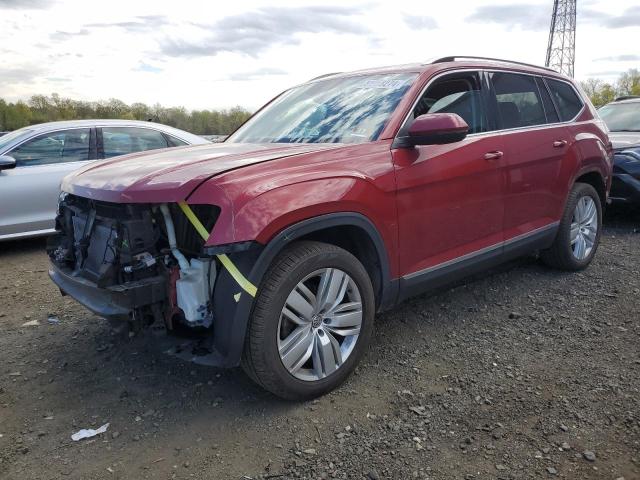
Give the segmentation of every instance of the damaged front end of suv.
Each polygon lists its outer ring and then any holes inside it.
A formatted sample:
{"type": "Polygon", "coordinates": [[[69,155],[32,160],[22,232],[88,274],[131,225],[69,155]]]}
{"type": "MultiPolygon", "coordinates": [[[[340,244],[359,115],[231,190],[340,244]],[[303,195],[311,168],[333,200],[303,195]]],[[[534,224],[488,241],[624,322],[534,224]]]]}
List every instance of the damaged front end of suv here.
{"type": "MultiPolygon", "coordinates": [[[[200,339],[182,354],[196,362],[230,367],[237,362],[228,350],[229,322],[213,322],[216,317],[233,319],[243,285],[250,293],[252,287],[231,258],[234,254],[224,249],[205,247],[206,240],[220,213],[220,208],[212,205],[189,205],[183,202],[153,204],[139,203],[114,203],[95,200],[63,192],[60,196],[56,221],[57,234],[49,239],[47,249],[51,262],[50,276],[64,295],[70,295],[90,310],[106,318],[128,321],[131,331],[137,332],[151,325],[164,325],[167,331],[178,334],[188,333],[189,338],[200,339]],[[216,328],[221,329],[219,337],[226,337],[220,350],[214,344],[216,328]]],[[[251,243],[232,250],[243,250],[243,258],[255,258],[251,243]]]]}

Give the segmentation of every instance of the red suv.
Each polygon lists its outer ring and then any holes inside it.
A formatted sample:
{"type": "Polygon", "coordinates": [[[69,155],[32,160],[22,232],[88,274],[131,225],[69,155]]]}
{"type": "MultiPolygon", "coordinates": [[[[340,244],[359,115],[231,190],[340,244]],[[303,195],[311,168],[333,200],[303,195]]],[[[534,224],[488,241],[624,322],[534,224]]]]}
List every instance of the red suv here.
{"type": "Polygon", "coordinates": [[[242,365],[250,378],[281,397],[300,399],[320,395],[341,384],[358,363],[371,339],[375,313],[390,308],[408,297],[517,256],[538,252],[549,266],[580,271],[591,262],[599,243],[602,215],[611,181],[612,151],[605,126],[577,84],[553,71],[516,62],[470,57],[446,57],[430,63],[327,75],[287,90],[267,104],[222,144],[188,147],[127,156],[88,166],[63,180],[59,203],[56,234],[47,246],[52,262],[50,276],[61,290],[101,316],[127,319],[135,330],[156,322],[175,334],[186,332],[197,341],[177,353],[196,362],[228,367],[242,365]]]}

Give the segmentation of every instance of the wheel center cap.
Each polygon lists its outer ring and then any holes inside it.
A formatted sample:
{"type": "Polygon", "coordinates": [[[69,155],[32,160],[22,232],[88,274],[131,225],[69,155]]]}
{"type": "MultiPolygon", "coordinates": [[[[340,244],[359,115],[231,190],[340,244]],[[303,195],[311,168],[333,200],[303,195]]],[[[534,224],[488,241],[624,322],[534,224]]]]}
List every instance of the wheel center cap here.
{"type": "Polygon", "coordinates": [[[318,314],[314,315],[313,315],[311,319],[311,324],[313,328],[318,328],[322,323],[322,316],[318,314]]]}

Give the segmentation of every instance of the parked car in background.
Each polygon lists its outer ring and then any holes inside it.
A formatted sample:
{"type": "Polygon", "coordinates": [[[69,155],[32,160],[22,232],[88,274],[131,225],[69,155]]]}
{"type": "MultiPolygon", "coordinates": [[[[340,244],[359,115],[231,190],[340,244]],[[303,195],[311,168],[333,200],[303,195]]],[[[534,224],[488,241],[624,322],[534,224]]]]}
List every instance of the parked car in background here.
{"type": "Polygon", "coordinates": [[[365,352],[373,332],[374,312],[388,309],[407,298],[507,260],[537,251],[550,266],[572,271],[585,269],[594,257],[601,236],[602,209],[610,186],[612,154],[605,124],[571,79],[545,68],[494,59],[446,57],[433,62],[327,75],[287,90],[264,107],[221,144],[141,154],[81,169],[63,179],[57,221],[58,235],[49,239],[50,275],[59,288],[101,316],[125,319],[135,330],[156,323],[199,339],[193,347],[179,349],[188,360],[224,367],[243,366],[248,375],[266,389],[285,398],[302,399],[324,394],[345,380],[365,352]]]}
{"type": "Polygon", "coordinates": [[[615,151],[613,176],[610,198],[614,202],[640,204],[640,96],[627,96],[618,99],[600,108],[597,112],[607,125],[610,131],[609,135],[615,151]]]}
{"type": "Polygon", "coordinates": [[[210,143],[201,137],[167,126],[150,122],[115,120],[80,120],[47,123],[30,126],[8,133],[0,138],[0,241],[48,234],[54,232],[55,209],[61,179],[70,172],[93,161],[136,152],[188,145],[210,143]]]}

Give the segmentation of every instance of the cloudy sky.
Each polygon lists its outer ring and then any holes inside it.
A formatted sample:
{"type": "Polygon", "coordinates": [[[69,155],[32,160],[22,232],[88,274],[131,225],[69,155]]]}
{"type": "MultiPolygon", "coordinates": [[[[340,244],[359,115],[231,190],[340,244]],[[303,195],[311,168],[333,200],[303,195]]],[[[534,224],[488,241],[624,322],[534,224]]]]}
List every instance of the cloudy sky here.
{"type": "MultiPolygon", "coordinates": [[[[106,2],[71,0],[0,0],[0,97],[8,100],[25,99],[31,95],[53,93],[84,100],[118,98],[129,103],[138,101],[191,108],[222,108],[240,105],[253,110],[281,90],[324,73],[393,64],[418,62],[451,54],[482,55],[544,64],[553,0],[451,0],[447,1],[319,0],[313,1],[253,0],[216,1],[110,0],[106,2]]],[[[640,67],[640,6],[636,0],[578,0],[576,78],[595,77],[612,80],[621,72],[640,67]]]]}

